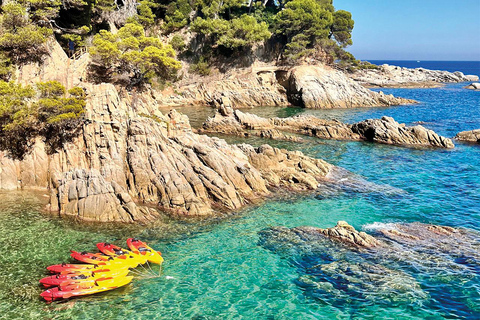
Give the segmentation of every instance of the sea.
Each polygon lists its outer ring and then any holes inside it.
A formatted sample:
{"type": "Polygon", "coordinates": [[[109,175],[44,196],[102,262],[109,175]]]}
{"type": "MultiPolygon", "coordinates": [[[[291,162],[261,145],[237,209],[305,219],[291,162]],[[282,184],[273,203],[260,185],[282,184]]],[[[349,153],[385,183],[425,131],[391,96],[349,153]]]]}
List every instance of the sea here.
{"type": "MultiPolygon", "coordinates": [[[[335,141],[307,138],[301,143],[219,136],[232,143],[268,144],[291,150],[299,150],[310,156],[320,158],[347,170],[350,187],[300,194],[285,193],[248,207],[227,217],[209,220],[176,220],[166,216],[151,224],[138,226],[112,224],[94,225],[60,219],[41,212],[46,198],[42,192],[21,191],[0,193],[0,319],[269,319],[480,319],[480,262],[471,257],[454,257],[445,252],[438,254],[435,248],[426,247],[409,252],[394,261],[375,258],[375,254],[356,252],[344,246],[335,247],[334,255],[298,250],[295,242],[285,243],[283,248],[266,247],[261,235],[270,228],[308,226],[327,228],[342,220],[369,234],[377,228],[395,223],[430,223],[460,228],[480,237],[480,145],[456,142],[454,149],[409,148],[362,142],[335,141]],[[59,303],[45,304],[38,295],[43,291],[37,281],[46,275],[45,266],[69,260],[69,250],[94,251],[96,243],[106,241],[124,246],[127,237],[138,237],[163,253],[164,265],[140,267],[131,272],[136,276],[130,285],[113,291],[59,303]],[[334,270],[334,273],[318,273],[314,270],[334,270]]],[[[480,128],[480,92],[464,89],[466,82],[429,89],[380,89],[386,93],[417,100],[420,104],[375,108],[320,110],[294,108],[262,107],[250,110],[258,115],[284,117],[299,114],[309,114],[350,123],[370,118],[390,116],[407,125],[420,124],[446,137],[454,137],[458,132],[480,128]]],[[[370,61],[379,64],[385,63],[409,67],[421,67],[480,75],[480,62],[406,61],[370,61]]],[[[212,111],[187,107],[179,110],[190,115],[195,126],[199,125],[212,111]]],[[[461,248],[463,243],[453,243],[461,248]]]]}

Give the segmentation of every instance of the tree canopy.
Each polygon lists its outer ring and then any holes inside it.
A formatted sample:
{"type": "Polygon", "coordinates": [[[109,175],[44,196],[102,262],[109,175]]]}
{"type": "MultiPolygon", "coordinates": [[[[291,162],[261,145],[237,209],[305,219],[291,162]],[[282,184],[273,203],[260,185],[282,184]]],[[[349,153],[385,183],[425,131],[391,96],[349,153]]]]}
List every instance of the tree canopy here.
{"type": "Polygon", "coordinates": [[[90,49],[93,61],[112,74],[114,72],[128,75],[130,80],[128,87],[131,88],[136,85],[149,81],[154,77],[171,78],[181,66],[180,62],[175,59],[175,52],[171,45],[163,44],[158,38],[145,36],[145,32],[143,26],[137,23],[127,23],[124,27],[120,28],[117,35],[105,30],[101,30],[93,39],[93,45],[90,49]]]}
{"type": "Polygon", "coordinates": [[[0,149],[9,152],[14,158],[22,158],[33,143],[36,137],[42,137],[48,145],[54,149],[74,134],[83,116],[85,105],[85,97],[83,89],[76,87],[66,92],[65,88],[57,81],[52,81],[37,83],[36,88],[10,82],[0,81],[0,149]]]}

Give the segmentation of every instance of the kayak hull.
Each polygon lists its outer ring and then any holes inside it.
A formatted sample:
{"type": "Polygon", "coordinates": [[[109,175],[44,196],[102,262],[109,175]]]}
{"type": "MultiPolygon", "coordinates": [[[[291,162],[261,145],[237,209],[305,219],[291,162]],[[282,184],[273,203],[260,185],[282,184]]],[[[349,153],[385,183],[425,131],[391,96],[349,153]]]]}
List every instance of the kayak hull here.
{"type": "Polygon", "coordinates": [[[161,256],[161,252],[157,251],[156,251],[149,246],[144,242],[137,239],[132,238],[128,238],[130,239],[127,239],[127,246],[135,253],[144,256],[149,262],[157,264],[162,264],[163,262],[163,257],[161,256]]]}

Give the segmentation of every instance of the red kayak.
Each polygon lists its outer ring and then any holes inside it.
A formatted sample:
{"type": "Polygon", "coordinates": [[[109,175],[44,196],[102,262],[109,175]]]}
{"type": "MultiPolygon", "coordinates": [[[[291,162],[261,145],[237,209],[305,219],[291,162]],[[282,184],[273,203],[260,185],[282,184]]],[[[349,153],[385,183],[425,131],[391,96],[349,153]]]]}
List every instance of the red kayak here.
{"type": "Polygon", "coordinates": [[[100,270],[77,272],[79,273],[70,273],[58,274],[46,277],[38,281],[46,288],[54,286],[65,285],[66,281],[71,282],[76,282],[88,279],[97,279],[110,276],[119,274],[128,273],[128,269],[121,270],[99,269],[100,270]]]}
{"type": "Polygon", "coordinates": [[[148,261],[157,264],[161,264],[163,261],[163,259],[160,251],[156,251],[150,247],[144,242],[134,238],[131,238],[127,239],[127,244],[130,249],[135,253],[145,257],[148,261]]]}
{"type": "Polygon", "coordinates": [[[79,252],[72,250],[71,251],[71,257],[78,261],[86,263],[97,264],[101,262],[105,262],[112,258],[110,257],[99,254],[93,254],[86,252],[79,252]]]}
{"type": "Polygon", "coordinates": [[[127,277],[123,277],[99,280],[92,284],[86,285],[76,285],[68,286],[61,288],[57,287],[51,288],[43,292],[41,296],[48,302],[61,299],[66,299],[74,297],[88,295],[96,293],[115,289],[119,287],[124,286],[132,281],[133,277],[128,275],[127,277]],[[82,287],[87,285],[87,288],[82,287]]]}
{"type": "Polygon", "coordinates": [[[105,243],[97,243],[97,248],[103,253],[109,256],[112,256],[127,255],[132,253],[130,251],[117,246],[116,245],[104,242],[105,243]]]}
{"type": "Polygon", "coordinates": [[[97,248],[103,253],[111,257],[118,258],[126,257],[127,260],[131,260],[136,262],[139,264],[143,264],[147,262],[147,258],[144,256],[109,243],[98,243],[97,248]]]}

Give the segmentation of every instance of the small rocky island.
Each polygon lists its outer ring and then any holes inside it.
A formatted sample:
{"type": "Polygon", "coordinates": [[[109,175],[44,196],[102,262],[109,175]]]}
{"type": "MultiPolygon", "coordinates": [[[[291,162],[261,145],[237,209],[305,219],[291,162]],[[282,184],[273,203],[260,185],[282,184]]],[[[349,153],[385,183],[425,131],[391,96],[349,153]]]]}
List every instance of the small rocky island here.
{"type": "Polygon", "coordinates": [[[465,131],[458,133],[455,137],[456,140],[460,141],[476,143],[480,144],[480,129],[476,129],[476,130],[465,131]]]}
{"type": "Polygon", "coordinates": [[[474,75],[465,75],[461,72],[452,72],[436,70],[430,70],[422,68],[409,68],[394,66],[386,64],[374,68],[357,70],[350,75],[352,79],[366,87],[404,88],[430,88],[442,86],[445,83],[452,83],[474,81],[478,81],[479,77],[474,75]]]}

